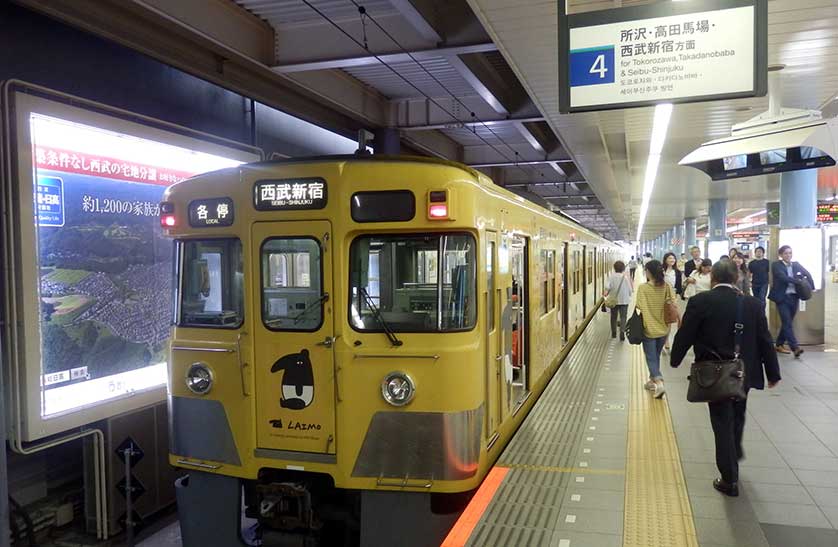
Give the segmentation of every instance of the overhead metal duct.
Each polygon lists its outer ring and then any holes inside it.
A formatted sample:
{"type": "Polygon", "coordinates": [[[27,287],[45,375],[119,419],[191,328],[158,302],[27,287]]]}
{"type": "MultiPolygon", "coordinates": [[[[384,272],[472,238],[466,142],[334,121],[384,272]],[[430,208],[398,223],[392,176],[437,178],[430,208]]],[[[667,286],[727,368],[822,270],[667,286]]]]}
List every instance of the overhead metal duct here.
{"type": "Polygon", "coordinates": [[[818,110],[784,109],[779,108],[780,85],[779,74],[775,71],[769,75],[769,110],[743,123],[733,126],[730,137],[716,140],[705,143],[682,159],[678,164],[696,168],[704,172],[714,180],[725,180],[781,172],[834,166],[838,157],[838,118],[824,120],[818,110]]]}

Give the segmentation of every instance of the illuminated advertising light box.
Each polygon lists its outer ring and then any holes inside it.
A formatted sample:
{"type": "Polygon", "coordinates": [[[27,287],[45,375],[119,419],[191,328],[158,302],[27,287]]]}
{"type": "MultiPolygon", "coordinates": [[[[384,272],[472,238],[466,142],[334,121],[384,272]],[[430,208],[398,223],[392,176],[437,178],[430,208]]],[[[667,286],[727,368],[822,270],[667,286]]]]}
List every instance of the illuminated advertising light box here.
{"type": "Polygon", "coordinates": [[[812,276],[816,290],[823,288],[823,278],[825,261],[824,244],[824,235],[821,228],[801,228],[797,229],[781,229],[779,235],[779,247],[789,245],[792,249],[792,260],[800,263],[812,276]]]}
{"type": "Polygon", "coordinates": [[[722,256],[727,256],[729,252],[730,248],[728,240],[723,240],[719,241],[708,241],[708,245],[707,258],[709,258],[714,262],[718,261],[722,256]]]}
{"type": "Polygon", "coordinates": [[[4,227],[7,258],[14,267],[5,288],[8,303],[5,312],[7,323],[4,362],[9,369],[12,423],[19,424],[21,439],[29,441],[164,400],[172,304],[172,242],[163,236],[159,221],[161,195],[168,186],[198,174],[261,159],[258,150],[73,98],[73,106],[62,96],[28,86],[6,86],[4,93],[12,154],[3,178],[8,194],[14,196],[14,212],[4,227]]]}

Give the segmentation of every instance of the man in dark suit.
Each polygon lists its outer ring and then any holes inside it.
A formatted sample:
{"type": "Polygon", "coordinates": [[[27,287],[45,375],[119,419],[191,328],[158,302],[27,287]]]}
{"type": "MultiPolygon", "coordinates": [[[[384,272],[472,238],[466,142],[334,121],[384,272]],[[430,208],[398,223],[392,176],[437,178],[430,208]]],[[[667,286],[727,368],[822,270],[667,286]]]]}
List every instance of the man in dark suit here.
{"type": "Polygon", "coordinates": [[[814,289],[814,283],[811,274],[797,262],[792,261],[792,250],[790,246],[784,245],[778,251],[779,260],[771,264],[772,284],[768,299],[775,302],[781,321],[781,327],[776,340],[776,351],[780,353],[790,353],[783,345],[788,341],[788,344],[797,359],[803,352],[799,345],[793,330],[793,321],[799,306],[798,283],[809,283],[810,288],[814,289]]]}
{"type": "Polygon", "coordinates": [[[700,247],[694,246],[690,248],[691,259],[686,261],[684,267],[684,273],[685,277],[689,277],[694,270],[700,269],[702,260],[700,247]]]}
{"type": "MultiPolygon", "coordinates": [[[[671,366],[678,367],[689,349],[693,347],[696,361],[707,361],[734,358],[734,331],[736,319],[738,297],[743,299],[742,317],[743,323],[740,356],[745,364],[745,391],[752,389],[763,389],[767,375],[769,388],[773,388],[781,379],[776,353],[773,348],[763,307],[755,297],[741,295],[734,285],[738,277],[737,267],[732,260],[714,263],[711,273],[712,290],[697,294],[689,300],[680,328],[677,332],[671,354],[671,366]]],[[[744,457],[741,445],[746,413],[746,400],[737,401],[733,399],[709,404],[709,412],[715,438],[717,466],[721,474],[721,479],[715,479],[713,484],[716,489],[729,496],[738,496],[738,461],[744,457]]]]}

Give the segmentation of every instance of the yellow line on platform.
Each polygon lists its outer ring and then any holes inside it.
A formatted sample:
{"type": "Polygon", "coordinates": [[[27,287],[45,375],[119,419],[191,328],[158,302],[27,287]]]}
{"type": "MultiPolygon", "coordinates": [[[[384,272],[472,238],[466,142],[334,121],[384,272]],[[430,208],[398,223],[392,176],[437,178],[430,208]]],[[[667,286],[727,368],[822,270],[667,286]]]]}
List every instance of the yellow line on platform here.
{"type": "Polygon", "coordinates": [[[626,481],[623,547],[653,547],[657,546],[678,547],[698,547],[696,532],[685,480],[668,405],[664,399],[656,400],[643,388],[649,373],[640,346],[633,346],[630,381],[629,423],[627,441],[626,481]]]}
{"type": "Polygon", "coordinates": [[[502,466],[517,469],[549,472],[564,473],[589,474],[612,475],[622,475],[626,473],[623,470],[615,469],[599,469],[580,467],[568,467],[546,466],[523,464],[515,464],[503,463],[502,466]]]}

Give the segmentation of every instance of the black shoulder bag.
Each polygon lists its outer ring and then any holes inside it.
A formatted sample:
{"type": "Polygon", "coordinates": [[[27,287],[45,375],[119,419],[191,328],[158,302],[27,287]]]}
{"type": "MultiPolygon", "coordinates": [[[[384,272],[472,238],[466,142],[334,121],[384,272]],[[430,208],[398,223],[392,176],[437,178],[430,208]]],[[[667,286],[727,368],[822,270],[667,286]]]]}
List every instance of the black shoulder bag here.
{"type": "Polygon", "coordinates": [[[730,399],[743,401],[746,397],[745,386],[745,365],[740,356],[742,336],[744,327],[743,320],[743,298],[740,294],[737,298],[737,309],[734,327],[734,358],[730,360],[723,360],[718,356],[720,360],[708,361],[701,361],[693,363],[688,378],[689,382],[687,396],[687,401],[700,403],[719,402],[730,399]]]}

